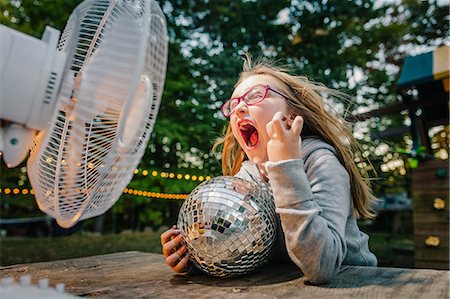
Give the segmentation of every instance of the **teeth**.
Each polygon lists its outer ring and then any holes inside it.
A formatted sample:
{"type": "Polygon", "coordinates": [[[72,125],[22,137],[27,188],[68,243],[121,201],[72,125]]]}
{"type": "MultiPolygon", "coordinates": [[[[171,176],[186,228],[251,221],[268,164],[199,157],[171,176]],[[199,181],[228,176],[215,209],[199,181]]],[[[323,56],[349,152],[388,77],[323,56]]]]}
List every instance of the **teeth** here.
{"type": "Polygon", "coordinates": [[[251,123],[247,121],[242,121],[244,122],[239,123],[239,127],[242,131],[242,129],[246,130],[248,129],[247,127],[248,125],[252,125],[251,123]]]}

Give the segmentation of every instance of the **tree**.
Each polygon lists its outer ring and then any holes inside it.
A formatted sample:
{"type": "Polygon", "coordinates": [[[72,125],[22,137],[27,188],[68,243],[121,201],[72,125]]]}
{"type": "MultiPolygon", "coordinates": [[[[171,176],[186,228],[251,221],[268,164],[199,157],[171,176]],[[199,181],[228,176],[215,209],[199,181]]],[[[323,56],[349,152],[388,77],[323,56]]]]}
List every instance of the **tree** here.
{"type": "MultiPolygon", "coordinates": [[[[295,73],[305,75],[311,79],[348,93],[355,98],[350,112],[357,113],[380,107],[398,100],[396,82],[404,56],[449,43],[448,5],[440,4],[436,1],[421,1],[407,0],[394,3],[381,3],[371,0],[349,1],[328,1],[324,0],[300,1],[220,1],[202,0],[198,1],[168,1],[164,4],[169,7],[166,12],[180,30],[179,43],[185,45],[185,55],[194,63],[193,68],[200,73],[199,77],[207,78],[212,99],[219,99],[231,94],[232,86],[241,68],[240,55],[245,50],[256,56],[264,56],[283,60],[290,65],[295,73]],[[191,43],[185,42],[188,36],[191,43]]],[[[388,141],[373,140],[371,133],[402,125],[407,119],[407,115],[403,114],[369,120],[355,125],[356,136],[361,140],[365,155],[371,158],[377,169],[386,162],[386,151],[380,151],[386,144],[391,156],[388,160],[400,159],[399,153],[395,153],[395,148],[408,148],[408,137],[397,136],[388,141]]],[[[212,107],[220,107],[220,100],[218,104],[212,107]]],[[[361,167],[368,167],[362,162],[361,167]]]]}
{"type": "MultiPolygon", "coordinates": [[[[262,56],[273,58],[289,65],[296,74],[306,75],[311,79],[346,92],[355,97],[351,112],[356,113],[369,110],[397,101],[396,81],[404,57],[444,44],[449,44],[448,6],[434,1],[400,0],[395,3],[370,0],[344,1],[312,0],[308,1],[288,0],[273,1],[267,0],[252,1],[248,0],[227,1],[215,0],[182,1],[178,0],[158,0],[168,20],[169,38],[169,58],[166,81],[159,115],[146,152],[138,168],[142,169],[213,176],[220,174],[220,164],[211,152],[212,143],[220,133],[226,121],[218,110],[224,99],[230,96],[242,65],[241,56],[245,50],[255,57],[262,56]]],[[[0,17],[1,23],[40,38],[46,23],[62,30],[70,12],[80,1],[49,0],[25,1],[2,0],[3,13],[0,17]]],[[[365,153],[379,167],[400,157],[395,148],[409,148],[409,138],[396,137],[388,141],[373,140],[370,133],[398,126],[405,122],[406,114],[360,122],[354,127],[356,135],[362,142],[365,153]]],[[[141,228],[145,219],[153,219],[152,226],[173,223],[180,202],[147,204],[129,195],[124,195],[116,206],[118,212],[134,209],[141,221],[141,228]],[[164,222],[157,222],[162,217],[164,222]]],[[[198,183],[137,176],[133,180],[130,187],[170,193],[188,193],[198,183]]],[[[387,171],[387,176],[396,174],[402,176],[399,169],[387,171]]],[[[336,103],[335,108],[343,109],[336,103]]],[[[2,168],[2,174],[8,171],[2,168]]]]}

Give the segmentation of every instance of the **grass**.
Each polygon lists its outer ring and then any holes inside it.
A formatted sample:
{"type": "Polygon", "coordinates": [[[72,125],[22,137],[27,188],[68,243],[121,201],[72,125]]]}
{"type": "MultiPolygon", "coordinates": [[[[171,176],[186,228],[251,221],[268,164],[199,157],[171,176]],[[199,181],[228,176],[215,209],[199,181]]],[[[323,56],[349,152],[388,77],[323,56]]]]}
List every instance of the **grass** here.
{"type": "MultiPolygon", "coordinates": [[[[161,253],[160,237],[160,233],[156,232],[131,232],[133,233],[110,234],[101,235],[87,234],[76,234],[71,236],[59,237],[37,238],[5,238],[0,241],[0,266],[25,263],[40,262],[96,255],[125,251],[139,251],[146,252],[161,253]]],[[[369,248],[377,256],[380,266],[412,267],[413,263],[412,248],[413,250],[412,236],[398,235],[394,235],[387,233],[370,233],[369,248]]]]}
{"type": "Polygon", "coordinates": [[[55,260],[66,259],[126,251],[136,251],[161,253],[160,234],[155,232],[132,232],[134,233],[111,234],[100,235],[88,234],[79,234],[61,237],[31,238],[5,238],[0,241],[0,265],[3,266],[15,264],[50,261],[55,260]]]}

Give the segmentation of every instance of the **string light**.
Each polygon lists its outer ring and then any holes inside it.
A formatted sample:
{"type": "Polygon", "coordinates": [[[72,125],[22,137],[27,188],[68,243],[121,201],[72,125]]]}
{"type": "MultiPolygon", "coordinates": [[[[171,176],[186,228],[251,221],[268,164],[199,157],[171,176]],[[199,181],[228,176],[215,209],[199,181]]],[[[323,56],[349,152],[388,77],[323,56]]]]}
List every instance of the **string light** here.
{"type": "Polygon", "coordinates": [[[20,193],[24,195],[30,194],[34,194],[34,190],[33,189],[29,190],[26,188],[21,189],[17,188],[15,188],[11,190],[10,188],[6,188],[2,189],[0,187],[0,194],[4,193],[6,195],[19,195],[20,193]]]}
{"type": "MultiPolygon", "coordinates": [[[[177,194],[163,193],[141,190],[126,188],[124,188],[123,193],[132,195],[150,198],[164,199],[175,200],[185,200],[188,196],[188,194],[177,194]]],[[[0,189],[0,194],[5,193],[3,194],[10,195],[18,195],[20,194],[25,195],[29,194],[34,195],[34,189],[30,190],[26,188],[21,189],[15,188],[12,190],[9,188],[0,189]]]]}
{"type": "Polygon", "coordinates": [[[124,188],[123,193],[126,194],[132,194],[137,196],[141,196],[151,198],[164,199],[168,199],[183,200],[187,198],[189,194],[176,194],[162,193],[154,192],[139,190],[128,188],[124,188]]]}
{"type": "MultiPolygon", "coordinates": [[[[150,171],[146,169],[142,169],[142,171],[137,168],[132,172],[135,174],[139,174],[140,172],[143,176],[147,176],[150,174],[155,177],[159,175],[160,176],[165,179],[176,179],[180,180],[184,178],[185,180],[189,181],[197,181],[202,182],[205,180],[210,180],[212,176],[202,176],[204,175],[198,176],[194,175],[177,173],[177,174],[172,172],[168,173],[163,171],[159,172],[156,170],[150,171]]],[[[93,168],[94,164],[92,162],[88,164],[88,168],[93,168]]],[[[47,162],[51,163],[52,159],[51,158],[47,158],[47,162]]],[[[67,161],[63,160],[62,160],[61,164],[65,165],[67,161]]],[[[114,170],[116,170],[114,166],[113,165],[114,170]]],[[[78,165],[76,166],[82,166],[80,165],[82,164],[78,165]]],[[[26,167],[25,170],[26,172],[26,167]]]]}
{"type": "Polygon", "coordinates": [[[159,172],[155,170],[154,170],[150,172],[149,170],[145,169],[141,170],[139,169],[135,169],[134,172],[135,176],[136,175],[140,173],[143,176],[147,176],[150,174],[154,177],[160,176],[161,178],[168,179],[176,179],[180,180],[184,178],[185,180],[198,181],[202,182],[202,181],[211,179],[211,176],[200,176],[188,174],[184,174],[184,175],[180,173],[176,174],[172,172],[170,173],[162,171],[163,172],[159,172]]]}

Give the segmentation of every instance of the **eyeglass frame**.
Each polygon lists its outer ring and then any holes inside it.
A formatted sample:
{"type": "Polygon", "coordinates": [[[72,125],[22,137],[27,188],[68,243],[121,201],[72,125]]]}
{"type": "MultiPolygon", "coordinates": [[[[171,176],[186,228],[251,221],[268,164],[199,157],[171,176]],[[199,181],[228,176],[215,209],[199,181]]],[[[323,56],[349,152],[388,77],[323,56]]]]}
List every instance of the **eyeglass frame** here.
{"type": "Polygon", "coordinates": [[[225,117],[230,117],[235,111],[235,109],[228,114],[227,115],[224,111],[224,107],[229,103],[234,100],[238,100],[237,101],[235,108],[243,100],[248,106],[252,106],[261,103],[267,96],[268,91],[270,90],[286,99],[290,98],[289,97],[277,90],[270,87],[269,85],[257,84],[252,87],[243,95],[239,97],[232,98],[228,100],[222,105],[220,109],[221,111],[225,117]],[[252,103],[248,103],[245,99],[246,96],[258,86],[261,86],[265,88],[265,91],[263,96],[259,101],[252,103]]]}

